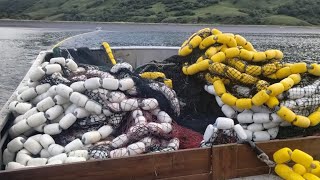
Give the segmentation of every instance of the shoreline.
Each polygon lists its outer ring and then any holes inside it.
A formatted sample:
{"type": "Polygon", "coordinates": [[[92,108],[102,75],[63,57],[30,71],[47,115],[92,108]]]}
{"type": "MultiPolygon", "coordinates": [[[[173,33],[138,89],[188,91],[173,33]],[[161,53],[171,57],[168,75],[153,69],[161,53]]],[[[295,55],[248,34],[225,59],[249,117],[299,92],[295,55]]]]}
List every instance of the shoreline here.
{"type": "Polygon", "coordinates": [[[149,31],[155,31],[182,32],[193,32],[202,28],[208,27],[222,29],[220,30],[225,31],[243,33],[247,32],[254,33],[261,33],[258,31],[264,28],[266,32],[277,33],[299,33],[300,31],[304,31],[301,33],[320,33],[320,26],[292,26],[270,25],[241,25],[219,24],[193,24],[163,23],[147,23],[125,22],[105,22],[83,21],[57,21],[35,20],[27,20],[5,19],[0,19],[0,27],[30,28],[62,29],[95,29],[98,27],[103,30],[128,32],[149,31]]]}
{"type": "Polygon", "coordinates": [[[166,25],[185,26],[223,26],[227,27],[230,26],[249,27],[293,27],[300,28],[298,27],[305,28],[320,28],[320,24],[319,26],[315,25],[309,26],[297,26],[277,25],[270,25],[264,24],[266,25],[242,24],[212,24],[200,23],[196,24],[188,23],[153,23],[133,22],[125,22],[117,21],[113,22],[93,21],[58,21],[38,20],[33,20],[13,19],[0,19],[0,23],[3,22],[20,22],[39,23],[66,23],[85,24],[117,24],[136,25],[166,25]]]}

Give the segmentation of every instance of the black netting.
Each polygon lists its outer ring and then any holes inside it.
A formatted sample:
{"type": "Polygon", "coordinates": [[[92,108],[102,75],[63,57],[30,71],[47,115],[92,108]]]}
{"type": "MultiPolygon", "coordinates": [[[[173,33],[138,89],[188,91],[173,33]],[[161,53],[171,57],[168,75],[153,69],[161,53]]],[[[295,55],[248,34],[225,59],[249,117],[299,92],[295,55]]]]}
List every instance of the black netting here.
{"type": "Polygon", "coordinates": [[[160,109],[168,113],[172,118],[176,117],[176,115],[173,110],[170,102],[162,92],[155,90],[150,87],[150,83],[151,85],[152,81],[146,79],[142,79],[137,73],[134,73],[130,71],[127,69],[120,69],[115,75],[119,78],[127,77],[128,75],[132,78],[135,83],[137,94],[136,96],[140,98],[154,98],[158,101],[160,109]]]}
{"type": "Polygon", "coordinates": [[[53,52],[54,52],[54,57],[63,57],[68,58],[71,56],[77,64],[89,64],[99,66],[103,66],[108,69],[110,69],[112,66],[111,62],[107,54],[104,50],[91,50],[87,47],[80,47],[82,48],[72,49],[65,49],[55,48],[53,52]]]}
{"type": "Polygon", "coordinates": [[[192,76],[188,76],[184,75],[181,69],[184,63],[192,63],[199,57],[201,52],[199,50],[194,52],[188,57],[173,56],[161,62],[153,62],[140,67],[136,69],[137,73],[152,71],[159,71],[164,73],[168,79],[172,79],[173,84],[173,88],[175,91],[181,104],[181,112],[180,116],[175,119],[179,124],[194,130],[198,132],[203,133],[208,124],[214,123],[217,117],[224,116],[216,102],[215,97],[207,93],[203,88],[206,83],[204,80],[204,74],[200,73],[197,75],[192,76]]]}

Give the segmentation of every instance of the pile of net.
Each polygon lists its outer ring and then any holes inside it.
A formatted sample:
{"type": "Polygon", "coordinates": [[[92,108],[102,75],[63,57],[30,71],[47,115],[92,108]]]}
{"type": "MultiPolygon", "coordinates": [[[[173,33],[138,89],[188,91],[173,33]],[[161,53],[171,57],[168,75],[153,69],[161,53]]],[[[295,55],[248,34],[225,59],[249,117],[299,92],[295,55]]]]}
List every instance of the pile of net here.
{"type": "Polygon", "coordinates": [[[116,63],[111,51],[107,46],[106,50],[113,65],[109,66],[107,71],[103,71],[97,66],[85,64],[78,64],[72,59],[61,57],[55,57],[33,69],[29,76],[30,80],[27,85],[17,91],[17,100],[10,103],[9,108],[16,118],[9,132],[11,139],[3,153],[3,159],[6,169],[10,169],[85,161],[92,159],[103,159],[129,156],[146,153],[163,152],[173,151],[178,149],[199,147],[202,135],[175,123],[174,119],[180,115],[180,106],[176,94],[170,87],[170,80],[164,83],[142,78],[139,74],[135,74],[131,65],[127,63],[116,63]]]}
{"type": "Polygon", "coordinates": [[[160,71],[173,80],[173,88],[182,102],[181,107],[181,114],[178,118],[178,122],[187,126],[199,132],[203,132],[206,126],[202,146],[248,140],[259,141],[266,141],[277,138],[284,138],[292,136],[306,136],[314,133],[319,129],[320,113],[318,108],[320,104],[320,64],[307,64],[303,62],[297,63],[292,63],[288,60],[283,61],[283,53],[279,50],[271,49],[264,51],[257,51],[250,42],[240,35],[222,32],[216,29],[205,28],[193,34],[182,44],[178,56],[174,56],[162,62],[156,62],[144,65],[137,70],[141,72],[148,71],[160,71]]]}

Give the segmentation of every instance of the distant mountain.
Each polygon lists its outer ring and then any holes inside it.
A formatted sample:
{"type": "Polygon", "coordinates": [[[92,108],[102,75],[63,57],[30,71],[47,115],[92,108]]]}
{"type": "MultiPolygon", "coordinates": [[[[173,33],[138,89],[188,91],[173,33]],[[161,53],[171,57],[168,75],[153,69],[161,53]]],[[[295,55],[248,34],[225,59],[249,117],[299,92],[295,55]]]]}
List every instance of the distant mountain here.
{"type": "Polygon", "coordinates": [[[88,21],[101,21],[112,22],[117,21],[125,22],[186,23],[202,23],[225,24],[257,24],[280,25],[320,25],[320,0],[0,0],[0,18],[23,19],[43,20],[88,21]]]}

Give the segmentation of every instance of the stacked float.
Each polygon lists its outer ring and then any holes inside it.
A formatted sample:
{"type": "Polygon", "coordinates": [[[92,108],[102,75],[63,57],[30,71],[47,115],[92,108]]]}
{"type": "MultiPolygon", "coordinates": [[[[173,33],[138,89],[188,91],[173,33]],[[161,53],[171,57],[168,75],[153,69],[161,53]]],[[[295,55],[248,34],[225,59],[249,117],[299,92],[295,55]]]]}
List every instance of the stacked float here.
{"type": "Polygon", "coordinates": [[[292,179],[297,180],[319,180],[320,174],[320,162],[316,160],[313,159],[313,157],[306,153],[300,150],[296,149],[293,151],[289,148],[286,147],[281,149],[277,151],[273,154],[273,158],[277,165],[275,167],[275,172],[282,178],[286,180],[292,179]],[[291,167],[287,164],[291,162],[295,164],[291,167]]]}
{"type": "Polygon", "coordinates": [[[143,80],[132,72],[132,66],[126,63],[115,64],[109,72],[100,71],[97,67],[85,65],[78,66],[73,60],[59,57],[44,63],[30,74],[30,80],[27,85],[17,91],[17,101],[13,101],[9,106],[16,118],[9,132],[11,139],[3,153],[3,159],[7,169],[14,169],[31,166],[37,166],[84,161],[91,159],[100,159],[129,156],[143,153],[171,151],[179,149],[179,139],[172,137],[173,124],[171,116],[179,115],[180,110],[178,101],[174,91],[162,83],[143,80]],[[170,115],[163,109],[170,110],[170,115]]]}
{"type": "MultiPolygon", "coordinates": [[[[189,56],[195,51],[203,54],[191,64],[186,63],[182,68],[184,75],[190,75],[201,74],[209,84],[204,87],[207,92],[216,96],[216,100],[225,116],[234,120],[241,125],[245,132],[248,140],[259,141],[265,141],[276,138],[279,130],[279,126],[290,126],[292,125],[305,128],[319,124],[320,120],[320,113],[316,110],[320,104],[320,93],[319,80],[314,81],[313,83],[303,87],[299,84],[301,80],[301,74],[307,74],[314,77],[320,76],[320,65],[315,63],[309,65],[303,62],[299,63],[282,63],[283,53],[279,50],[272,49],[260,52],[256,50],[250,42],[240,35],[236,35],[229,33],[223,33],[216,29],[205,28],[195,33],[187,40],[182,45],[179,51],[179,56],[189,56]]],[[[217,123],[213,125],[209,125],[205,134],[204,143],[212,144],[218,128],[217,123]]],[[[243,140],[243,136],[238,133],[238,137],[243,140]]],[[[230,119],[223,122],[229,124],[230,119]]]]}

